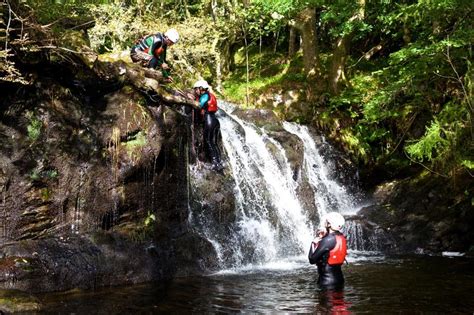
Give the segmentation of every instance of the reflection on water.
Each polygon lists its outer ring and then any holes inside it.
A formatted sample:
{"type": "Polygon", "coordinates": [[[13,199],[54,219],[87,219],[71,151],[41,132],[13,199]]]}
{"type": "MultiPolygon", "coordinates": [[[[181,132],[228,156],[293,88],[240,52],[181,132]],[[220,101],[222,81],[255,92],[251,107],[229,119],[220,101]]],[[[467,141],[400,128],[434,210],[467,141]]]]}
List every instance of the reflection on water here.
{"type": "Polygon", "coordinates": [[[373,314],[404,313],[417,314],[473,313],[474,309],[474,263],[472,259],[464,258],[424,257],[374,259],[370,260],[355,260],[344,267],[346,282],[345,289],[338,291],[324,291],[316,288],[317,270],[303,260],[284,262],[280,270],[276,265],[228,271],[208,276],[177,279],[169,283],[109,288],[91,292],[81,292],[50,294],[40,297],[47,313],[107,314],[191,312],[196,313],[224,313],[235,312],[258,313],[294,313],[347,314],[368,313],[373,314]]]}

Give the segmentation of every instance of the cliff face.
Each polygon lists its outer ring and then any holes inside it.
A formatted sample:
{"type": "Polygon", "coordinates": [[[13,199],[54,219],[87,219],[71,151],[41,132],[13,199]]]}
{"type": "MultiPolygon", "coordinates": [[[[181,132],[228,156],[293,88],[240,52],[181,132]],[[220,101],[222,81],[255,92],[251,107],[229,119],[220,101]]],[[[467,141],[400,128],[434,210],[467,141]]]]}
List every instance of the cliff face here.
{"type": "Polygon", "coordinates": [[[86,288],[103,285],[133,283],[171,277],[175,271],[173,239],[186,231],[187,207],[188,202],[187,155],[188,124],[181,108],[154,103],[133,88],[115,82],[102,80],[88,69],[50,63],[35,66],[28,70],[35,84],[25,87],[2,84],[0,132],[0,287],[25,289],[31,291],[65,290],[74,287],[86,288]]]}

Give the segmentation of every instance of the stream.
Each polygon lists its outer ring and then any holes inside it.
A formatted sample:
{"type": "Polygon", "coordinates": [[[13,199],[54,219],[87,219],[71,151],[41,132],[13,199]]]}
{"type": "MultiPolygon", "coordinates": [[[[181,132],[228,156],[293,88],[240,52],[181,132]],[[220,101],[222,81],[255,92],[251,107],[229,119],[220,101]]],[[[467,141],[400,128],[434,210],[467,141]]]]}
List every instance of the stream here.
{"type": "Polygon", "coordinates": [[[295,258],[260,266],[254,266],[233,270],[226,270],[212,275],[188,278],[179,278],[167,283],[157,283],[124,287],[114,287],[84,292],[78,291],[44,295],[39,297],[46,313],[69,314],[90,314],[175,313],[179,312],[206,313],[308,313],[331,314],[426,314],[445,314],[449,313],[470,314],[474,311],[474,264],[472,259],[457,257],[438,257],[424,256],[402,257],[385,257],[375,252],[359,252],[351,251],[348,257],[349,263],[343,267],[346,280],[345,288],[340,291],[320,291],[316,284],[317,273],[315,267],[308,264],[304,257],[295,258]]]}

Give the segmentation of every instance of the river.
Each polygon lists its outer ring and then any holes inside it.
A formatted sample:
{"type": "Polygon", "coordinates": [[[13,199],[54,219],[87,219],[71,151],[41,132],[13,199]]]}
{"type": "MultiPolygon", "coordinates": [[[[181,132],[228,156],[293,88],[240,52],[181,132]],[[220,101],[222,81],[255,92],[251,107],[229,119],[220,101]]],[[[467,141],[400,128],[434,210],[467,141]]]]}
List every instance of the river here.
{"type": "Polygon", "coordinates": [[[316,284],[317,273],[315,268],[307,263],[304,257],[300,257],[266,265],[223,271],[212,275],[188,278],[179,278],[167,283],[154,283],[124,287],[114,287],[85,292],[77,291],[43,295],[39,297],[45,313],[68,314],[127,314],[140,313],[144,314],[159,313],[300,313],[339,314],[472,314],[474,310],[474,260],[461,257],[441,257],[423,256],[385,257],[376,253],[349,252],[349,263],[343,267],[346,280],[345,288],[340,291],[320,291],[316,284]]]}

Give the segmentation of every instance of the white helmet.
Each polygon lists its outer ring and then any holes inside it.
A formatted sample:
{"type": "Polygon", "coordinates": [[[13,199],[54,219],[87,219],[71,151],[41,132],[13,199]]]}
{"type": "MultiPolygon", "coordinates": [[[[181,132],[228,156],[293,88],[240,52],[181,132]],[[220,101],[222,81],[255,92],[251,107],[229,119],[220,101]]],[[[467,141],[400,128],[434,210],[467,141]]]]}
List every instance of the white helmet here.
{"type": "Polygon", "coordinates": [[[201,87],[199,88],[209,89],[209,83],[208,85],[207,81],[203,80],[200,80],[196,81],[193,87],[193,88],[197,88],[201,87]]]}
{"type": "Polygon", "coordinates": [[[328,212],[323,218],[322,222],[325,224],[327,223],[332,230],[339,231],[341,230],[345,223],[345,219],[344,218],[340,213],[334,212],[328,212]]]}
{"type": "Polygon", "coordinates": [[[177,43],[179,39],[179,34],[176,29],[172,28],[168,30],[167,30],[164,35],[171,41],[174,43],[177,43]]]}

